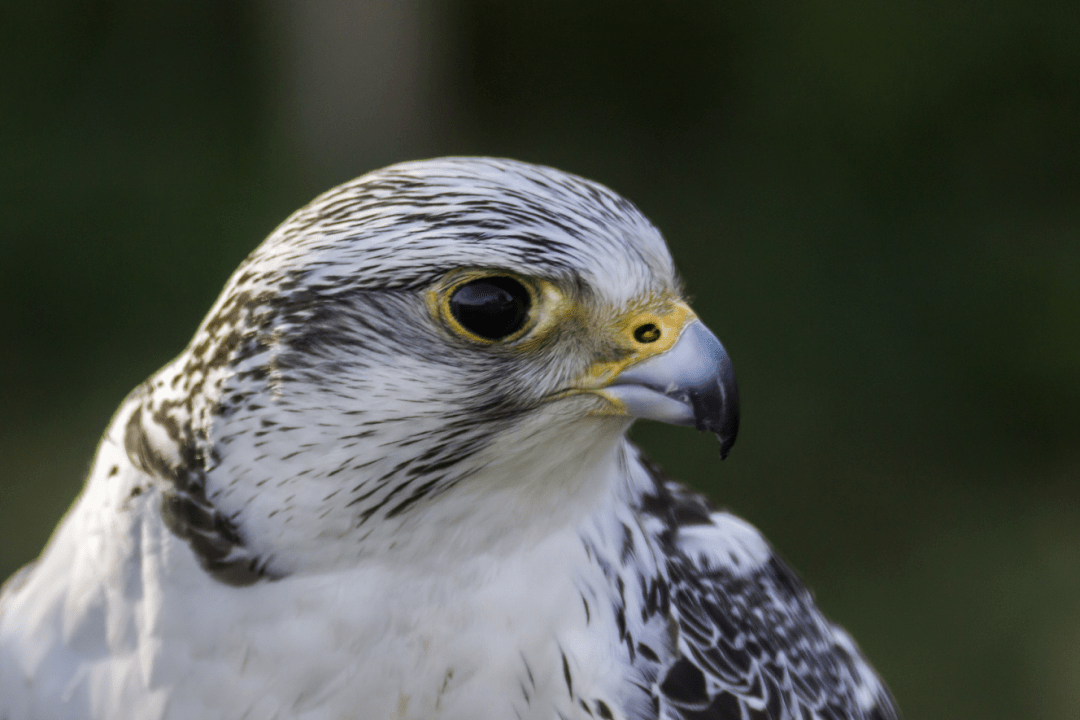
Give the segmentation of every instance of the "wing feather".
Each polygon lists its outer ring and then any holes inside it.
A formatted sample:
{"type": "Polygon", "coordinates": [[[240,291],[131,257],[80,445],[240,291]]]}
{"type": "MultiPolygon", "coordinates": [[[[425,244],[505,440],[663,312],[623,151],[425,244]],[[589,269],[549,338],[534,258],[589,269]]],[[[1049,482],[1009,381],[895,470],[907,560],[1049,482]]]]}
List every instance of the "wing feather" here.
{"type": "Polygon", "coordinates": [[[703,497],[663,477],[652,463],[646,465],[657,481],[655,494],[643,499],[642,511],[658,520],[656,540],[663,552],[670,595],[670,620],[676,636],[673,658],[661,670],[655,692],[659,695],[660,717],[675,720],[898,720],[892,696],[847,633],[824,616],[801,579],[772,549],[756,529],[727,512],[711,510],[703,497]]]}

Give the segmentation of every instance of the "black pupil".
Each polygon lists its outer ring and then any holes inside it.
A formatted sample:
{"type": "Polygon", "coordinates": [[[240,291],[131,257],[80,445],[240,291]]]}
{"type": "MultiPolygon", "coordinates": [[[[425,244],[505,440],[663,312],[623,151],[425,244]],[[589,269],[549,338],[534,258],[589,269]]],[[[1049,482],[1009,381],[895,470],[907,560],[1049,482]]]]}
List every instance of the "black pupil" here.
{"type": "Polygon", "coordinates": [[[466,329],[485,339],[496,340],[509,336],[519,330],[527,319],[530,303],[529,293],[521,283],[511,277],[489,277],[468,282],[455,290],[449,301],[450,310],[454,318],[466,329]]]}

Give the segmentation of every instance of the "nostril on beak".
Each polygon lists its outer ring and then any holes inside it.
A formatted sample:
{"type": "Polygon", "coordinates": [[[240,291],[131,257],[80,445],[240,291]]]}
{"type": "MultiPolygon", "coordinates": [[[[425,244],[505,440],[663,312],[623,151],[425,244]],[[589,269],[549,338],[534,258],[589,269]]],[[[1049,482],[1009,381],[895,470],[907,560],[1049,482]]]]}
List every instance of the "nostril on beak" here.
{"type": "Polygon", "coordinates": [[[656,342],[661,336],[661,331],[659,327],[652,323],[646,323],[636,328],[633,333],[635,340],[640,343],[646,344],[656,342]]]}

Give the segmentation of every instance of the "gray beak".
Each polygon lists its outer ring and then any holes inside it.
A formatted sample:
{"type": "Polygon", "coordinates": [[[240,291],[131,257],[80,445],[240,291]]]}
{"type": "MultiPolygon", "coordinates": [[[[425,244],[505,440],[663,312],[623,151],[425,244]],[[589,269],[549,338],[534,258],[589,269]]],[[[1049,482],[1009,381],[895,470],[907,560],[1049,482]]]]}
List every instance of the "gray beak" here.
{"type": "Polygon", "coordinates": [[[735,441],[739,424],[739,398],[732,364],[722,344],[704,324],[695,319],[685,326],[675,344],[667,351],[629,367],[604,389],[604,394],[618,401],[629,415],[678,425],[693,426],[699,430],[713,432],[719,438],[721,459],[725,458],[735,441]]]}

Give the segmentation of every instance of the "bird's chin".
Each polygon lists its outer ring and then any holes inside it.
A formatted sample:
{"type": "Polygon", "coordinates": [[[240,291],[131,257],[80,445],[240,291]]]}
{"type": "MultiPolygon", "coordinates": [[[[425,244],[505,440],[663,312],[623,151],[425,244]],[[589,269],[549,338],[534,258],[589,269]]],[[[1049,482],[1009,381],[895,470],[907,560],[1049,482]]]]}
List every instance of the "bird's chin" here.
{"type": "Polygon", "coordinates": [[[570,432],[588,436],[600,429],[603,434],[622,435],[629,429],[635,418],[627,414],[623,408],[596,390],[575,388],[554,393],[545,399],[549,412],[559,417],[558,423],[565,428],[578,428],[570,432]]]}
{"type": "Polygon", "coordinates": [[[546,403],[560,408],[563,412],[579,416],[601,418],[623,418],[629,422],[633,420],[619,403],[606,395],[602,389],[582,388],[569,388],[553,393],[545,398],[546,403]]]}

